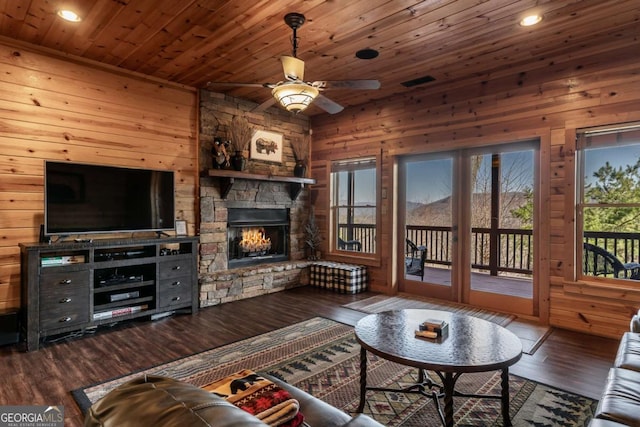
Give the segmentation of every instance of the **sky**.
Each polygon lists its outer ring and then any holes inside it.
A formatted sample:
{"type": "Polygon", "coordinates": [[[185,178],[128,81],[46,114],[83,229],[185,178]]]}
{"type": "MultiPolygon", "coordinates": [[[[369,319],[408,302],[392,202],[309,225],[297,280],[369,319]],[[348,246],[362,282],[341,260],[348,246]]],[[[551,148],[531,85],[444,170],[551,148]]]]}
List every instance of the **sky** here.
{"type": "Polygon", "coordinates": [[[593,173],[603,166],[608,161],[614,168],[623,167],[635,164],[640,157],[640,143],[636,144],[620,146],[589,149],[585,156],[585,171],[586,185],[594,181],[593,173]]]}
{"type": "MultiPolygon", "coordinates": [[[[453,158],[438,158],[433,160],[413,161],[407,162],[407,201],[419,203],[431,203],[451,195],[453,174],[453,158]]],[[[526,187],[533,188],[533,150],[506,153],[502,153],[502,182],[511,181],[509,189],[513,191],[520,191],[526,187]]],[[[489,190],[481,188],[481,184],[490,185],[491,154],[482,156],[482,162],[480,166],[477,181],[478,185],[474,192],[486,192],[489,190]]]]}

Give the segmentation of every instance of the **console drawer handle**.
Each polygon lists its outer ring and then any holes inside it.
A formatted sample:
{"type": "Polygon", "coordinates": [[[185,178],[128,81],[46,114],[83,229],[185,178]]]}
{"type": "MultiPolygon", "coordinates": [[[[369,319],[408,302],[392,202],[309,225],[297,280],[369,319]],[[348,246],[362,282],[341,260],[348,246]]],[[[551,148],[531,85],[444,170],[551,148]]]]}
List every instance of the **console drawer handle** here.
{"type": "Polygon", "coordinates": [[[181,268],[181,266],[177,265],[179,266],[175,266],[174,265],[173,270],[180,270],[181,268]]]}
{"type": "Polygon", "coordinates": [[[71,317],[64,317],[60,319],[59,322],[64,323],[64,322],[68,322],[72,320],[71,317]]]}
{"type": "Polygon", "coordinates": [[[69,303],[71,302],[71,298],[67,297],[60,299],[60,303],[69,303]]]}
{"type": "Polygon", "coordinates": [[[173,286],[180,286],[181,284],[181,282],[179,281],[175,281],[177,282],[173,282],[172,285],[173,286]]]}
{"type": "Polygon", "coordinates": [[[59,284],[71,284],[71,279],[64,279],[60,281],[59,284]]]}
{"type": "Polygon", "coordinates": [[[171,300],[176,301],[180,301],[181,299],[181,297],[179,296],[175,297],[171,300]]]}

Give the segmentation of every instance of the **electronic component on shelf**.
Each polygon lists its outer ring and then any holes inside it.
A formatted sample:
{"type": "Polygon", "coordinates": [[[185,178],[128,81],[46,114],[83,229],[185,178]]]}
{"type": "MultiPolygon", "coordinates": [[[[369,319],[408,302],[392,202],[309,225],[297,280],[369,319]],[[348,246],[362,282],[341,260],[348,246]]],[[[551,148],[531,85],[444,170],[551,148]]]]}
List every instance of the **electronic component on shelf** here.
{"type": "Polygon", "coordinates": [[[95,253],[95,257],[96,261],[105,261],[118,259],[141,258],[146,254],[144,250],[127,250],[119,251],[115,250],[115,251],[95,253]]]}
{"type": "Polygon", "coordinates": [[[160,256],[174,255],[178,255],[182,253],[179,250],[175,249],[164,248],[160,250],[160,256]]]}
{"type": "Polygon", "coordinates": [[[115,274],[107,278],[99,280],[98,285],[101,286],[105,286],[125,283],[134,282],[139,282],[143,281],[143,275],[134,275],[128,276],[117,274],[115,274]]]}
{"type": "Polygon", "coordinates": [[[113,302],[126,300],[135,298],[139,298],[140,294],[140,291],[134,291],[126,292],[110,295],[109,298],[110,302],[113,302]]]}

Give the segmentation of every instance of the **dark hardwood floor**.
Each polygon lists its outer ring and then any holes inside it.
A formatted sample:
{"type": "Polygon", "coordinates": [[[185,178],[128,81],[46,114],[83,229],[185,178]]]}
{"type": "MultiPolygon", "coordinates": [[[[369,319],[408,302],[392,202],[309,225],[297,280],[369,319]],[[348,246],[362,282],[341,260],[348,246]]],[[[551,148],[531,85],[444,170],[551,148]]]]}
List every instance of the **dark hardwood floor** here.
{"type": "MultiPolygon", "coordinates": [[[[45,343],[38,352],[25,353],[19,346],[0,347],[0,405],[65,405],[65,426],[82,426],[83,417],[70,393],[74,389],[163,363],[173,359],[256,335],[316,316],[320,316],[353,325],[366,314],[340,306],[367,297],[373,294],[342,295],[316,288],[304,287],[200,310],[196,315],[178,315],[155,321],[139,321],[120,324],[110,328],[101,328],[96,334],[86,334],[80,338],[66,338],[54,343],[45,343]]],[[[602,391],[607,372],[614,360],[618,341],[555,329],[533,356],[526,355],[510,370],[514,374],[597,399],[602,391]]]]}

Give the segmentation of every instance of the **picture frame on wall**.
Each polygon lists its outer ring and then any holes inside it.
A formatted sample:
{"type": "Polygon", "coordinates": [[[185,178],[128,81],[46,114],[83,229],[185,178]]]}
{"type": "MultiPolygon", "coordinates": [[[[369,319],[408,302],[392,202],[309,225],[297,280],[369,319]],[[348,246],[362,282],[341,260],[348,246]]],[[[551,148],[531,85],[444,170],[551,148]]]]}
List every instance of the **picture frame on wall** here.
{"type": "Polygon", "coordinates": [[[179,236],[187,236],[187,221],[183,220],[176,220],[175,223],[175,227],[176,235],[179,236]]]}
{"type": "Polygon", "coordinates": [[[283,143],[283,135],[278,133],[262,130],[256,130],[253,134],[251,141],[250,152],[250,158],[254,160],[261,160],[276,163],[282,163],[283,143]]]}

